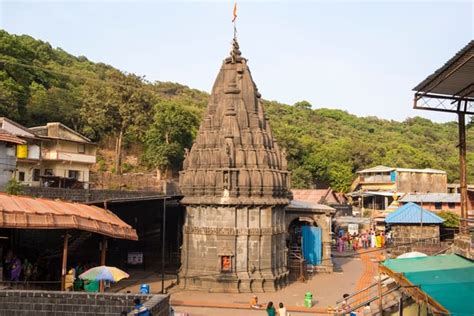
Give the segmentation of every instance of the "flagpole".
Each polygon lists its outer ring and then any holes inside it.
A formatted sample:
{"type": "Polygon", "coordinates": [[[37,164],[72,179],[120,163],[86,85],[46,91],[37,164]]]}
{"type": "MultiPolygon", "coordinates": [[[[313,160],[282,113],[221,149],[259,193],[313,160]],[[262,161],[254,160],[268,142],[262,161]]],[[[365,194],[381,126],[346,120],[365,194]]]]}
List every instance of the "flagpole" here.
{"type": "Polygon", "coordinates": [[[233,37],[235,42],[237,39],[237,30],[236,26],[237,10],[237,4],[235,1],[233,11],[233,19],[232,19],[234,31],[234,35],[233,37]]]}

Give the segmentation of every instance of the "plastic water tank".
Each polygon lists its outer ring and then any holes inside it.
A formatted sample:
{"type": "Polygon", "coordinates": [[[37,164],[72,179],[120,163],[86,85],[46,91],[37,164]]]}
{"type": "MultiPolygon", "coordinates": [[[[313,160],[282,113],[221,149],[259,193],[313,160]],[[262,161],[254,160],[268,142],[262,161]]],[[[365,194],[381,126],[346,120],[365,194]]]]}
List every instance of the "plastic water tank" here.
{"type": "Polygon", "coordinates": [[[147,284],[141,284],[140,287],[140,291],[139,289],[140,294],[150,294],[150,286],[147,284]]]}

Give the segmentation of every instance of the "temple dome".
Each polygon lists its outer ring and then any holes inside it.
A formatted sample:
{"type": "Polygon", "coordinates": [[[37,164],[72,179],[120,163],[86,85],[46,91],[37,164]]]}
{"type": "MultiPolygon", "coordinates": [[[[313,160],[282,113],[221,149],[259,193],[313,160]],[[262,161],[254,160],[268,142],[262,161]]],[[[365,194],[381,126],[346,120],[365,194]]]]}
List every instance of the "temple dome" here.
{"type": "Polygon", "coordinates": [[[191,151],[187,151],[180,177],[180,186],[184,197],[181,203],[188,204],[251,205],[271,205],[288,204],[290,195],[290,177],[284,151],[280,150],[273,136],[261,102],[261,96],[252,78],[246,59],[242,57],[238,43],[234,38],[230,55],[224,61],[214,84],[207,108],[191,151]]]}

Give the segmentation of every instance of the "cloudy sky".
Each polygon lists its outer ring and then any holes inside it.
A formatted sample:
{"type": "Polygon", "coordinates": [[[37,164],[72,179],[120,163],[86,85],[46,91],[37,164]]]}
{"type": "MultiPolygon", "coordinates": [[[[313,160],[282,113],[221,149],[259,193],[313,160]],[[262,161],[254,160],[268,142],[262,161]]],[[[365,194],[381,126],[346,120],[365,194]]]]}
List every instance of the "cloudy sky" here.
{"type": "MultiPolygon", "coordinates": [[[[443,121],[455,119],[452,115],[412,110],[412,88],[445,62],[474,37],[474,1],[447,2],[431,1],[398,2],[376,1],[239,1],[238,6],[238,37],[244,57],[248,58],[254,79],[264,98],[291,104],[306,99],[315,107],[339,108],[361,116],[369,115],[398,120],[417,115],[443,121]]],[[[233,31],[231,22],[233,2],[219,1],[10,1],[0,0],[0,28],[15,34],[27,34],[50,43],[75,55],[84,55],[93,61],[106,63],[125,71],[143,75],[149,80],[174,81],[209,92],[222,60],[228,54],[233,31]]]]}

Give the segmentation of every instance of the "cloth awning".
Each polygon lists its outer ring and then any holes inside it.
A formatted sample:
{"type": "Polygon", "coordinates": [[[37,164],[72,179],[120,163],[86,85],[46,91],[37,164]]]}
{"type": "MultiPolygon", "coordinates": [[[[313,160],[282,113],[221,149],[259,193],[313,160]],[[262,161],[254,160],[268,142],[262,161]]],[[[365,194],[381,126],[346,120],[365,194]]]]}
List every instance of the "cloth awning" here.
{"type": "Polygon", "coordinates": [[[110,211],[98,207],[83,204],[36,198],[10,195],[1,193],[0,196],[0,228],[35,229],[76,229],[88,231],[115,238],[137,240],[138,236],[135,230],[110,211]]]}
{"type": "Polygon", "coordinates": [[[472,301],[474,290],[474,262],[457,255],[440,255],[438,256],[433,256],[404,259],[389,259],[384,262],[381,270],[393,278],[404,286],[407,291],[414,295],[417,300],[425,300],[428,295],[428,301],[432,306],[441,311],[446,310],[452,315],[474,315],[474,305],[472,301]]]}

